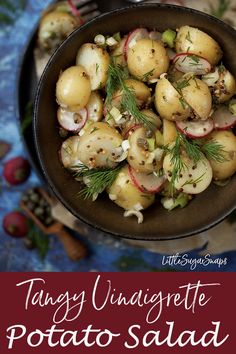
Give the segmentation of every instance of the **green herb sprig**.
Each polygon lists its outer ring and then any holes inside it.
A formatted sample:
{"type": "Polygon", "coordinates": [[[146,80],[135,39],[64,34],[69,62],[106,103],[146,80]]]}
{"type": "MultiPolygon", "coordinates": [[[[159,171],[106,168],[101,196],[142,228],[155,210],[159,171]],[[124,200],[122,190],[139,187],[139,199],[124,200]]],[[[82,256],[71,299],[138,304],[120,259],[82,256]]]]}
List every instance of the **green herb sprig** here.
{"type": "Polygon", "coordinates": [[[170,154],[171,162],[173,166],[171,178],[171,184],[173,188],[176,181],[178,181],[180,175],[182,171],[183,171],[188,167],[181,157],[181,152],[184,150],[189,159],[190,159],[196,164],[205,157],[214,161],[221,163],[227,160],[224,153],[224,147],[216,141],[212,140],[208,141],[204,141],[203,139],[189,139],[182,133],[178,132],[177,137],[174,144],[171,148],[167,146],[164,147],[165,151],[170,154]]]}
{"type": "Polygon", "coordinates": [[[74,172],[74,176],[77,178],[87,178],[88,180],[87,184],[83,187],[79,193],[79,196],[81,196],[85,199],[91,198],[95,195],[103,192],[105,189],[110,187],[116,178],[118,174],[123,166],[122,163],[114,168],[94,169],[90,169],[86,166],[82,164],[77,165],[72,168],[74,172]]]}
{"type": "Polygon", "coordinates": [[[153,122],[149,120],[147,116],[140,111],[137,105],[135,94],[133,89],[129,88],[125,83],[125,79],[127,79],[127,73],[121,65],[115,65],[113,60],[109,66],[108,73],[108,78],[106,86],[107,100],[108,106],[111,102],[114,94],[120,88],[122,96],[121,101],[121,105],[124,111],[126,111],[130,113],[138,123],[142,123],[151,130],[155,128],[155,126],[153,122]]]}

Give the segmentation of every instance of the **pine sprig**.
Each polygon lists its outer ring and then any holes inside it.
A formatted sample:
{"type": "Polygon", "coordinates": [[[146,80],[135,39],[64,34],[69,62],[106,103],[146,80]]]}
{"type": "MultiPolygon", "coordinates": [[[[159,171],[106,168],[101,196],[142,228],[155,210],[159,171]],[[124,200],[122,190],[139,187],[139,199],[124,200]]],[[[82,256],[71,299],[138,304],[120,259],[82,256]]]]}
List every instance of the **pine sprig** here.
{"type": "Polygon", "coordinates": [[[77,165],[72,168],[75,178],[86,178],[86,184],[78,194],[85,199],[93,198],[96,195],[103,192],[105,189],[110,187],[116,178],[118,174],[123,166],[122,163],[114,168],[94,169],[90,169],[86,166],[82,164],[77,165]]]}
{"type": "Polygon", "coordinates": [[[127,71],[120,65],[116,65],[113,60],[109,66],[108,73],[108,77],[106,86],[107,100],[108,106],[111,102],[114,94],[120,88],[122,97],[121,100],[121,105],[123,109],[131,114],[137,122],[143,124],[150,129],[153,130],[155,127],[154,123],[148,119],[148,117],[140,111],[137,104],[134,90],[128,87],[125,82],[127,78],[127,71]]]}

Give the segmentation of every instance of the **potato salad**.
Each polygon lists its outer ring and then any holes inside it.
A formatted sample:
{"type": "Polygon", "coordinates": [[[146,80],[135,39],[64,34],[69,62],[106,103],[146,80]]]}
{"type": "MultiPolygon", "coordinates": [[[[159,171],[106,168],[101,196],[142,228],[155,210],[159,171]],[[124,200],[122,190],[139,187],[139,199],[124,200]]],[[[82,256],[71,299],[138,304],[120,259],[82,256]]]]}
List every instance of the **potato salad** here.
{"type": "Polygon", "coordinates": [[[223,52],[215,39],[199,29],[185,25],[177,29],[167,29],[163,32],[144,28],[137,28],[127,34],[114,33],[111,37],[104,34],[97,34],[92,43],[84,43],[78,50],[74,65],[61,72],[56,85],[57,115],[59,131],[62,141],[60,156],[62,164],[74,177],[78,182],[78,193],[85,198],[90,198],[94,201],[105,191],[112,202],[123,208],[125,217],[136,216],[139,223],[143,222],[143,210],[151,206],[154,202],[161,203],[165,209],[172,210],[177,207],[185,207],[194,196],[205,191],[212,182],[221,187],[230,181],[230,177],[236,172],[236,137],[234,131],[236,120],[236,81],[233,75],[224,64],[223,52]]]}

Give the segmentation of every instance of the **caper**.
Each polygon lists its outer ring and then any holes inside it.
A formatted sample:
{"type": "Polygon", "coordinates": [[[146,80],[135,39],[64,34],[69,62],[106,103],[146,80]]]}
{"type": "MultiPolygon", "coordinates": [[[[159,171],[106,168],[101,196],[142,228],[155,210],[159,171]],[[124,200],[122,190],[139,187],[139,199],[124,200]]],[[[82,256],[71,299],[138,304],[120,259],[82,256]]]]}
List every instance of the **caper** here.
{"type": "Polygon", "coordinates": [[[40,197],[39,196],[38,194],[34,192],[34,194],[33,192],[30,196],[30,200],[33,202],[37,203],[38,202],[40,197]]]}
{"type": "Polygon", "coordinates": [[[44,213],[44,209],[41,207],[37,207],[36,209],[35,207],[34,214],[37,216],[42,216],[44,213]]]}
{"type": "Polygon", "coordinates": [[[28,201],[26,205],[27,208],[31,211],[33,211],[35,207],[35,203],[31,202],[33,201],[28,201]]]}

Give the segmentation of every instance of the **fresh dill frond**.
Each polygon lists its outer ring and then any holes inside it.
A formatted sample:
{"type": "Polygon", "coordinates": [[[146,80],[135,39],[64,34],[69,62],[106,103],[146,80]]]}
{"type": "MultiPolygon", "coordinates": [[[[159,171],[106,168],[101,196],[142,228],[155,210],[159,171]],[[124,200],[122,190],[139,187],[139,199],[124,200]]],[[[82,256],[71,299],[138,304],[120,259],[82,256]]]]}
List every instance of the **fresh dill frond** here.
{"type": "Polygon", "coordinates": [[[107,93],[106,101],[109,105],[111,103],[114,93],[120,88],[121,82],[122,80],[123,82],[123,72],[120,65],[116,65],[114,64],[114,60],[113,57],[110,66],[109,64],[108,72],[108,76],[106,84],[106,95],[107,93]]]}
{"type": "Polygon", "coordinates": [[[182,188],[187,185],[196,185],[201,182],[205,174],[204,172],[203,174],[194,180],[195,179],[191,179],[186,181],[185,182],[182,186],[182,188]]]}
{"type": "Polygon", "coordinates": [[[142,78],[143,81],[148,81],[151,75],[152,77],[153,75],[153,73],[155,69],[154,67],[153,69],[144,74],[142,78]]]}
{"type": "Polygon", "coordinates": [[[184,149],[185,150],[188,157],[195,163],[197,163],[203,156],[203,154],[197,141],[196,141],[192,139],[187,139],[182,133],[181,135],[181,139],[184,149]]]}
{"type": "Polygon", "coordinates": [[[218,141],[211,140],[203,145],[202,148],[203,153],[205,154],[207,158],[216,162],[222,163],[226,161],[228,161],[227,160],[224,153],[224,146],[217,142],[218,141]]]}
{"type": "Polygon", "coordinates": [[[193,43],[190,35],[190,34],[189,30],[188,32],[185,38],[187,38],[185,39],[191,43],[193,43]]]}
{"type": "Polygon", "coordinates": [[[188,78],[184,78],[176,82],[175,87],[177,90],[177,91],[181,92],[181,90],[189,86],[190,86],[190,85],[189,81],[193,78],[193,75],[189,76],[188,78]]]}
{"type": "Polygon", "coordinates": [[[181,140],[182,134],[178,134],[176,139],[175,143],[169,151],[170,155],[170,161],[173,166],[173,168],[171,174],[171,182],[170,180],[171,186],[172,191],[173,193],[173,188],[176,181],[178,181],[180,175],[182,170],[183,171],[186,167],[186,166],[185,162],[182,160],[181,156],[182,140],[182,138],[181,140]]]}
{"type": "Polygon", "coordinates": [[[129,88],[124,84],[122,86],[122,94],[121,105],[125,111],[128,111],[134,118],[138,123],[142,123],[143,124],[147,127],[152,130],[155,128],[155,124],[151,121],[150,121],[146,115],[141,112],[138,108],[134,92],[133,90],[129,88]]]}
{"type": "Polygon", "coordinates": [[[114,94],[119,88],[121,91],[121,105],[124,111],[126,111],[132,115],[135,120],[139,123],[143,124],[151,130],[155,128],[155,124],[151,121],[150,121],[148,117],[140,111],[136,101],[135,93],[133,89],[128,87],[125,82],[128,76],[127,72],[124,67],[120,65],[116,65],[113,59],[109,66],[108,73],[108,78],[106,86],[107,99],[106,100],[109,105],[112,100],[114,94]]]}
{"type": "MultiPolygon", "coordinates": [[[[185,162],[181,156],[183,151],[184,151],[188,158],[192,160],[196,164],[205,157],[220,163],[226,161],[224,153],[224,147],[220,144],[214,140],[206,141],[198,139],[189,139],[182,133],[178,132],[174,145],[170,149],[168,146],[164,148],[165,152],[170,154],[170,161],[173,168],[171,174],[171,181],[170,181],[172,188],[174,188],[175,182],[178,181],[182,171],[188,167],[185,162]]],[[[200,181],[193,181],[190,183],[196,183],[200,181]]]]}
{"type": "Polygon", "coordinates": [[[118,174],[123,166],[122,163],[114,168],[94,169],[90,169],[86,166],[82,164],[77,165],[72,168],[75,178],[86,178],[86,184],[79,193],[79,196],[82,196],[84,199],[93,198],[93,196],[103,192],[105,189],[110,187],[116,178],[118,174]]]}

